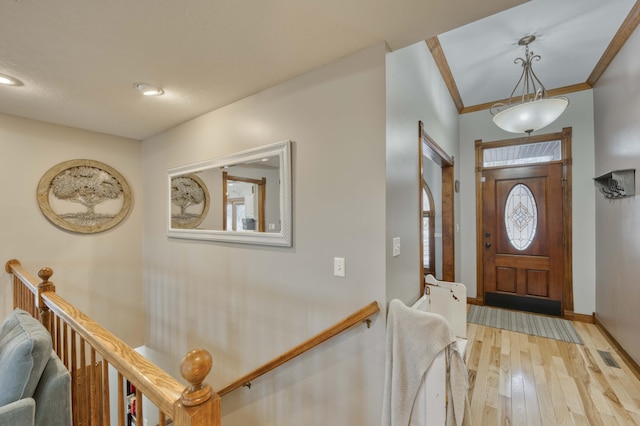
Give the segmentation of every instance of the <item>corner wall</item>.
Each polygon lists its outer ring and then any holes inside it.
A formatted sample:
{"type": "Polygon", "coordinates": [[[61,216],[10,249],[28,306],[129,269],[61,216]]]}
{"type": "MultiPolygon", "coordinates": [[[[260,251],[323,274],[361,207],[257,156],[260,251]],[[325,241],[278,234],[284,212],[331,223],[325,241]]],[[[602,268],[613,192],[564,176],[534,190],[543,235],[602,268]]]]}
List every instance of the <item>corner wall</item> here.
{"type": "MultiPolygon", "coordinates": [[[[534,133],[539,134],[559,132],[565,127],[572,127],[572,181],[573,269],[574,313],[590,315],[595,311],[595,198],[596,191],[593,184],[594,166],[593,92],[589,90],[567,95],[570,100],[570,106],[557,121],[534,133]]],[[[475,140],[480,139],[484,142],[515,138],[517,134],[505,132],[494,125],[489,111],[485,110],[461,115],[460,145],[461,173],[460,177],[462,262],[461,281],[467,285],[469,297],[477,297],[476,263],[476,203],[475,180],[475,140]]]]}
{"type": "MultiPolygon", "coordinates": [[[[3,149],[0,165],[4,183],[0,212],[0,260],[3,264],[10,259],[17,258],[34,275],[41,267],[48,266],[55,270],[52,279],[59,294],[133,347],[143,344],[144,330],[144,318],[142,306],[141,258],[142,192],[140,167],[141,145],[139,141],[21,118],[0,113],[0,139],[3,149]],[[36,201],[36,191],[39,180],[53,165],[73,159],[90,159],[105,163],[119,171],[129,183],[132,194],[132,207],[127,217],[116,227],[104,232],[93,234],[72,233],[56,227],[41,212],[36,201]]],[[[4,318],[11,309],[10,280],[3,267],[1,286],[2,300],[0,310],[0,318],[4,318]]]]}
{"type": "MultiPolygon", "coordinates": [[[[640,288],[638,281],[640,273],[640,195],[618,200],[607,200],[599,193],[596,197],[596,313],[601,322],[636,362],[640,363],[640,340],[638,336],[640,288]]],[[[636,29],[594,88],[595,120],[595,152],[596,164],[594,177],[614,170],[631,168],[636,169],[636,194],[640,194],[640,58],[637,53],[640,48],[640,32],[636,29]]]]}
{"type": "Polygon", "coordinates": [[[148,331],[146,344],[178,361],[189,350],[199,346],[211,351],[215,363],[207,381],[216,390],[274,358],[375,300],[383,311],[375,316],[370,330],[361,324],[252,383],[251,389],[241,388],[224,397],[222,403],[223,425],[379,425],[384,375],[385,281],[385,45],[379,44],[188,122],[143,142],[143,165],[145,221],[143,225],[143,274],[148,331]],[[166,237],[167,169],[229,154],[286,139],[293,140],[293,248],[172,239],[166,237]],[[333,277],[333,256],[346,258],[346,278],[333,277]]]}
{"type": "MultiPolygon", "coordinates": [[[[420,245],[419,230],[422,220],[419,208],[420,197],[418,164],[419,144],[418,122],[422,121],[426,132],[454,159],[454,175],[458,178],[460,167],[458,160],[458,114],[425,41],[387,54],[387,91],[387,176],[386,191],[387,195],[386,246],[387,270],[387,301],[397,298],[409,306],[420,297],[420,245]],[[401,255],[392,257],[392,241],[394,237],[401,237],[401,255]]],[[[459,270],[460,234],[456,232],[456,275],[459,270]]],[[[456,224],[459,219],[460,198],[457,193],[454,200],[456,224]]]]}

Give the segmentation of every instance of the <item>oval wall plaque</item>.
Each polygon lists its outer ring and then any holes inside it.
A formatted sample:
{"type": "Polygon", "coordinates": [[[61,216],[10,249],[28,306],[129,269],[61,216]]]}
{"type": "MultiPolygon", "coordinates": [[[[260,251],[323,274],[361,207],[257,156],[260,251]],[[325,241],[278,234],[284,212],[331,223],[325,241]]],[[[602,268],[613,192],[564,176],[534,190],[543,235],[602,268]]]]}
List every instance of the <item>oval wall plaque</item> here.
{"type": "Polygon", "coordinates": [[[37,200],[42,213],[54,224],[63,229],[74,232],[87,234],[100,232],[113,228],[125,218],[131,206],[131,193],[128,183],[120,173],[106,164],[92,160],[81,159],[67,161],[56,165],[47,171],[40,180],[37,190],[37,200]]]}

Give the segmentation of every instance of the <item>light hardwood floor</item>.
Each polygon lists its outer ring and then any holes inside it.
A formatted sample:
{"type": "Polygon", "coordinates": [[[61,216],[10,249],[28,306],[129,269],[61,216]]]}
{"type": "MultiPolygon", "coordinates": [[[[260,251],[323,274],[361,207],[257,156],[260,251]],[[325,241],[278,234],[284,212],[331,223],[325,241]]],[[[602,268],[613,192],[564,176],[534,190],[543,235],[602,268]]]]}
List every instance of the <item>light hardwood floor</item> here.
{"type": "Polygon", "coordinates": [[[474,426],[495,425],[640,425],[640,381],[627,366],[597,327],[592,324],[573,322],[585,345],[579,345],[468,323],[468,336],[469,340],[466,357],[469,374],[469,395],[472,421],[474,426]],[[607,366],[597,350],[609,352],[621,368],[607,366]]]}

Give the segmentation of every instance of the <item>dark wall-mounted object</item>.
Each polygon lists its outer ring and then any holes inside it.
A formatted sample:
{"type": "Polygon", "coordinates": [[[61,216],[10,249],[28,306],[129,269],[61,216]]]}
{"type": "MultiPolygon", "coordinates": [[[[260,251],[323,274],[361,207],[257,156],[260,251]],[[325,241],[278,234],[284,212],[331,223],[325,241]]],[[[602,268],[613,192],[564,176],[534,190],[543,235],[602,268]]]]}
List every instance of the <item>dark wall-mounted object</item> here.
{"type": "Polygon", "coordinates": [[[595,178],[594,179],[596,185],[606,198],[612,199],[628,197],[635,195],[635,169],[625,169],[610,172],[595,178]]]}

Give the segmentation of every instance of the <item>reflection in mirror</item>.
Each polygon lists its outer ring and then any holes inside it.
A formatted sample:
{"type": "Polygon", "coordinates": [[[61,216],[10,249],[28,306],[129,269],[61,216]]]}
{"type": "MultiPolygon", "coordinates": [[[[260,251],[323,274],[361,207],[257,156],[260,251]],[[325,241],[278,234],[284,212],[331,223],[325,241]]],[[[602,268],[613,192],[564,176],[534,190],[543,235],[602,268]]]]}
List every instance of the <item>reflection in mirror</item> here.
{"type": "Polygon", "coordinates": [[[209,193],[205,183],[195,173],[190,175],[176,176],[171,179],[171,226],[175,228],[195,228],[202,222],[207,215],[209,207],[209,193]]]}
{"type": "MultiPolygon", "coordinates": [[[[253,231],[264,232],[265,214],[264,210],[265,200],[265,190],[267,178],[255,179],[242,176],[230,176],[227,172],[223,172],[223,187],[226,189],[223,192],[223,226],[224,230],[242,231],[253,231]]],[[[270,227],[271,231],[275,230],[275,227],[270,227]]]]}
{"type": "Polygon", "coordinates": [[[257,148],[225,157],[176,168],[169,171],[170,193],[170,217],[168,235],[172,237],[290,246],[291,242],[291,166],[290,141],[257,148]]]}

